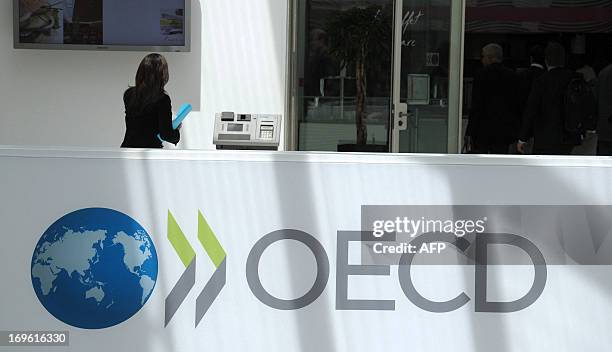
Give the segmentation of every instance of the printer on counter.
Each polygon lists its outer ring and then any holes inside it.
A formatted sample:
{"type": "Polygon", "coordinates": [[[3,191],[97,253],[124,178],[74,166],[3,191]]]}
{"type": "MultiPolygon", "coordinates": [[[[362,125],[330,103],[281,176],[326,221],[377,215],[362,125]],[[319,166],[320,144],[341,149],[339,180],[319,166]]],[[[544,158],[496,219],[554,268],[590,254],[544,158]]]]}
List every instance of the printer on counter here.
{"type": "Polygon", "coordinates": [[[281,115],[265,114],[237,114],[233,112],[224,112],[215,114],[215,124],[213,141],[217,149],[232,150],[278,150],[280,142],[281,119],[281,115]]]}

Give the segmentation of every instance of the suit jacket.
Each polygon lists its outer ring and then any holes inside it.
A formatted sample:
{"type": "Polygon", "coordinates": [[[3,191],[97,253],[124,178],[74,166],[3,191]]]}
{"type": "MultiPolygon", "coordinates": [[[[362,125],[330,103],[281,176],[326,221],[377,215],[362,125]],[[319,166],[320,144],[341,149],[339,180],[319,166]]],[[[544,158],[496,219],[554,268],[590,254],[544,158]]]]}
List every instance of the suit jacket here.
{"type": "MultiPolygon", "coordinates": [[[[554,152],[565,146],[577,145],[581,144],[581,135],[578,133],[570,133],[565,130],[564,123],[564,98],[570,81],[575,75],[574,71],[564,68],[553,68],[535,80],[527,105],[522,124],[520,139],[526,141],[533,137],[534,139],[534,153],[554,152]]],[[[594,128],[594,123],[590,123],[585,126],[588,129],[594,128]]]]}
{"type": "Polygon", "coordinates": [[[521,119],[527,106],[527,102],[535,80],[545,73],[545,69],[535,66],[531,66],[527,69],[522,71],[518,73],[519,79],[519,99],[521,119]]]}
{"type": "Polygon", "coordinates": [[[175,144],[179,143],[180,137],[179,131],[172,129],[172,120],[171,101],[168,95],[162,94],[158,100],[144,107],[141,111],[136,112],[128,110],[128,104],[134,91],[132,87],[124,93],[124,101],[126,108],[126,114],[125,118],[126,126],[126,132],[121,148],[162,148],[162,144],[157,136],[160,135],[163,140],[175,144]]]}
{"type": "Polygon", "coordinates": [[[598,90],[599,112],[599,121],[597,128],[599,139],[605,141],[612,141],[612,68],[612,64],[604,68],[600,73],[598,80],[598,90]]]}
{"type": "Polygon", "coordinates": [[[520,123],[520,112],[518,91],[519,87],[517,74],[499,63],[495,63],[486,67],[475,77],[472,95],[472,109],[470,113],[467,130],[467,134],[475,139],[484,139],[501,143],[511,143],[517,140],[520,123]]]}

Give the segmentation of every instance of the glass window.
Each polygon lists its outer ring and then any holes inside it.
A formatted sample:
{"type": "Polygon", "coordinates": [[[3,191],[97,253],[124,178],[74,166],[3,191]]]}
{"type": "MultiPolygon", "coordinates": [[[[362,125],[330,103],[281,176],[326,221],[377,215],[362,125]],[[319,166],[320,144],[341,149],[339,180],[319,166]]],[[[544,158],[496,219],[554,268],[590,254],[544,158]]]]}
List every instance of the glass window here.
{"type": "Polygon", "coordinates": [[[362,1],[340,0],[295,0],[296,26],[295,99],[292,104],[298,151],[387,151],[435,153],[457,152],[463,146],[462,152],[504,154],[549,154],[612,155],[612,1],[564,0],[526,1],[502,0],[376,0],[362,1]],[[579,91],[590,91],[591,95],[582,102],[589,108],[576,109],[580,114],[571,113],[572,107],[564,102],[573,100],[569,84],[557,88],[545,87],[544,92],[557,91],[556,96],[530,103],[535,80],[552,66],[563,66],[565,70],[585,78],[579,91]],[[557,42],[563,49],[563,62],[557,65],[546,65],[546,46],[557,42]],[[588,117],[582,116],[591,107],[595,107],[588,117]]]}
{"type": "Polygon", "coordinates": [[[309,0],[296,2],[297,10],[297,108],[298,150],[316,151],[415,152],[444,153],[448,151],[449,125],[449,60],[451,15],[450,0],[406,0],[399,2],[391,0],[352,1],[342,0],[309,0]],[[406,121],[398,124],[396,111],[403,110],[406,121]],[[393,58],[400,51],[398,59],[399,65],[394,65],[393,58]],[[390,138],[396,140],[392,145],[390,138]]]}
{"type": "MultiPolygon", "coordinates": [[[[603,69],[611,63],[612,1],[505,1],[474,0],[467,1],[465,29],[464,94],[464,115],[472,120],[475,116],[481,123],[471,123],[469,134],[473,134],[472,139],[480,139],[482,144],[503,143],[508,142],[497,129],[500,112],[494,114],[493,102],[501,102],[498,87],[509,83],[490,84],[486,81],[501,71],[489,69],[484,48],[491,44],[501,47],[502,57],[500,65],[517,74],[518,91],[512,102],[517,108],[517,122],[506,129],[517,129],[511,132],[516,139],[524,139],[524,153],[529,154],[566,154],[595,155],[598,148],[601,154],[612,153],[612,130],[606,116],[612,115],[612,108],[607,107],[606,101],[612,101],[612,77],[603,69]],[[570,88],[567,84],[569,72],[581,74],[585,83],[592,92],[591,103],[584,101],[585,107],[580,111],[594,109],[590,116],[571,112],[571,104],[566,104],[570,88]],[[557,43],[562,48],[563,56],[560,62],[546,65],[546,49],[552,43],[557,43]],[[572,120],[581,121],[582,126],[576,130],[570,128],[572,120]],[[531,104],[529,98],[533,90],[536,94],[531,104]],[[591,119],[596,121],[597,125],[588,126],[591,119]],[[478,101],[489,101],[490,105],[483,104],[478,101]],[[533,85],[539,77],[541,84],[533,85]],[[590,133],[595,127],[599,133],[590,133]],[[554,85],[557,77],[561,83],[554,85]]],[[[517,153],[516,143],[508,143],[507,149],[496,152],[494,148],[476,148],[475,152],[517,153]]]]}
{"type": "Polygon", "coordinates": [[[342,0],[308,0],[296,2],[298,17],[298,94],[297,98],[298,132],[298,149],[310,151],[374,151],[383,152],[388,150],[388,126],[390,114],[393,18],[393,0],[352,1],[342,0]]]}
{"type": "Polygon", "coordinates": [[[403,0],[402,19],[401,58],[401,65],[399,73],[400,87],[400,103],[407,103],[408,115],[408,125],[399,134],[399,152],[418,153],[446,153],[448,149],[449,89],[449,79],[450,63],[449,59],[451,20],[451,0],[403,0]]]}

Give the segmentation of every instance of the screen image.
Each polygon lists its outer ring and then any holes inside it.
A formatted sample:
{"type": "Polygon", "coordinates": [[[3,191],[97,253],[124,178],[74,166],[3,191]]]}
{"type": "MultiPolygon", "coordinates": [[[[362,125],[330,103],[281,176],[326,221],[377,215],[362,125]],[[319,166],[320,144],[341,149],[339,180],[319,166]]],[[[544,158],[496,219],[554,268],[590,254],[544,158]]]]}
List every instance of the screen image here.
{"type": "Polygon", "coordinates": [[[18,0],[18,27],[17,44],[40,44],[66,46],[77,45],[114,46],[181,47],[186,46],[186,0],[25,0],[18,0]]]}

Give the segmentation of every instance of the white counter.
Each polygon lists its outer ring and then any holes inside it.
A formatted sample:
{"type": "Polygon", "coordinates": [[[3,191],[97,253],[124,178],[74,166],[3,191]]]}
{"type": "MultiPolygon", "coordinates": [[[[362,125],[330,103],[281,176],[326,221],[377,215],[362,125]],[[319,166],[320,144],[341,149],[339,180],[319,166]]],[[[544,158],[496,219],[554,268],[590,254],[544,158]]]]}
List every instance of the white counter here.
{"type": "MultiPolygon", "coordinates": [[[[612,205],[612,158],[421,155],[382,155],[319,153],[225,152],[142,150],[45,149],[1,147],[0,152],[0,195],[4,204],[0,210],[3,244],[0,248],[0,277],[3,281],[0,297],[0,331],[25,330],[70,331],[70,346],[59,351],[197,351],[204,349],[223,351],[499,351],[591,351],[612,349],[609,319],[612,314],[612,268],[608,265],[577,265],[569,248],[567,264],[548,262],[546,287],[533,303],[517,312],[485,313],[476,309],[475,274],[473,265],[420,266],[412,268],[412,279],[419,293],[431,301],[446,301],[464,292],[471,301],[448,313],[431,313],[409,300],[401,287],[397,266],[381,266],[376,275],[349,276],[347,298],[340,286],[348,264],[360,267],[359,243],[350,243],[347,264],[342,259],[339,233],[361,231],[363,205],[445,206],[476,205],[481,207],[512,206],[523,215],[522,226],[529,226],[529,211],[563,205],[579,207],[612,205]],[[38,258],[51,231],[54,239],[68,242],[66,235],[83,239],[104,230],[105,218],[66,222],[69,213],[91,209],[110,209],[134,220],[150,237],[156,251],[154,286],[146,300],[142,289],[144,305],[130,318],[101,330],[76,328],[66,316],[82,297],[77,294],[61,313],[50,314],[49,301],[57,302],[66,292],[65,261],[91,251],[90,268],[71,272],[70,280],[84,284],[93,311],[121,303],[109,300],[130,285],[112,292],[113,283],[98,279],[108,258],[104,251],[118,249],[118,233],[104,232],[105,239],[66,253],[57,250],[42,266],[52,266],[43,284],[39,269],[32,271],[32,258],[38,258]],[[255,272],[268,295],[288,302],[309,292],[318,273],[322,276],[322,291],[302,309],[278,309],[265,302],[249,282],[255,272]],[[292,233],[319,244],[320,268],[304,242],[281,240],[267,247],[255,271],[248,259],[260,243],[274,233],[288,239],[292,233]],[[391,310],[345,310],[340,302],[346,299],[394,302],[391,310]],[[176,235],[175,220],[196,258],[193,263],[168,239],[176,235]],[[168,299],[178,286],[187,291],[167,325],[168,299]],[[207,303],[197,298],[203,291],[211,306],[198,320],[195,312],[207,303]],[[193,274],[193,285],[177,286],[177,282],[193,274]],[[223,250],[214,247],[212,233],[223,250]]],[[[524,296],[532,284],[534,268],[528,264],[491,267],[487,296],[492,301],[508,302],[524,296]]],[[[594,222],[607,229],[608,215],[552,235],[567,246],[569,240],[594,241],[585,231],[594,222]]],[[[612,258],[612,241],[606,233],[599,237],[593,256],[600,256],[603,263],[612,258]]],[[[494,223],[497,229],[515,226],[515,217],[494,223]]],[[[516,233],[536,242],[529,233],[516,233]]],[[[541,248],[547,261],[548,248],[541,248]]]]}

